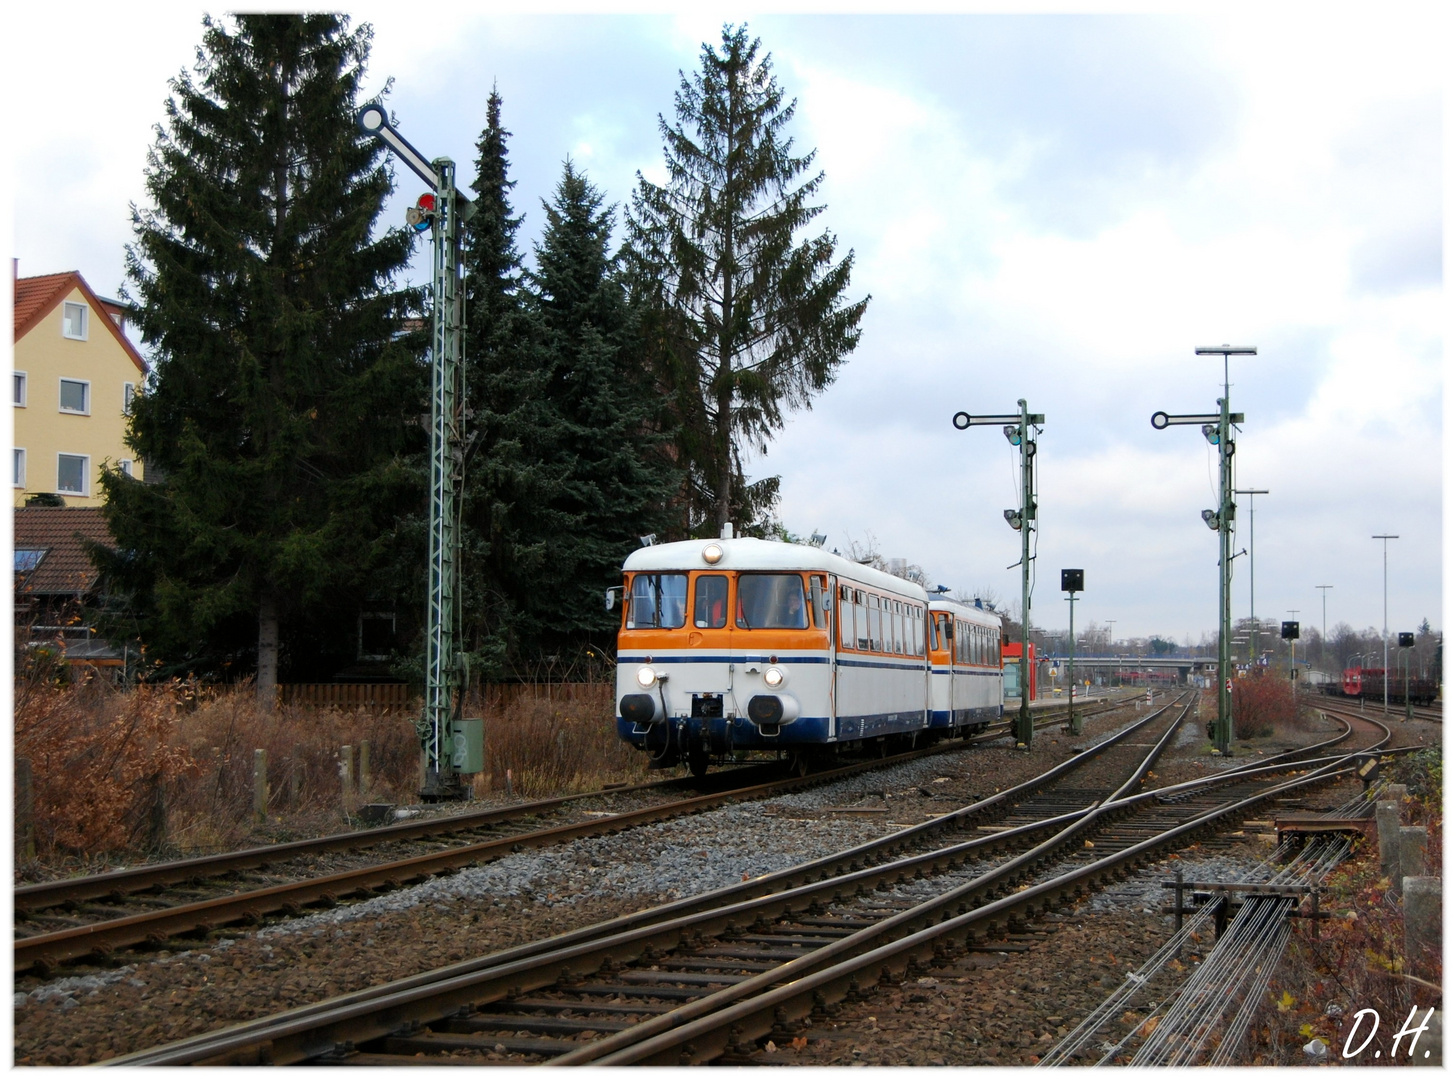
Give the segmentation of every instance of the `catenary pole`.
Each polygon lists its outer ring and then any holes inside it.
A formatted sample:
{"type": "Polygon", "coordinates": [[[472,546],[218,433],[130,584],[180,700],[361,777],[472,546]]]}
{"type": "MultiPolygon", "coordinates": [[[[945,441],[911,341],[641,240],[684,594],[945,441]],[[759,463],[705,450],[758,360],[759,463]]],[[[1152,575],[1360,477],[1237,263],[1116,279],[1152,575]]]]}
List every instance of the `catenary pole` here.
{"type": "Polygon", "coordinates": [[[1383,554],[1383,621],[1382,628],[1383,650],[1383,712],[1388,712],[1389,682],[1388,601],[1388,540],[1400,538],[1397,534],[1376,534],[1371,537],[1382,540],[1383,554]]]}

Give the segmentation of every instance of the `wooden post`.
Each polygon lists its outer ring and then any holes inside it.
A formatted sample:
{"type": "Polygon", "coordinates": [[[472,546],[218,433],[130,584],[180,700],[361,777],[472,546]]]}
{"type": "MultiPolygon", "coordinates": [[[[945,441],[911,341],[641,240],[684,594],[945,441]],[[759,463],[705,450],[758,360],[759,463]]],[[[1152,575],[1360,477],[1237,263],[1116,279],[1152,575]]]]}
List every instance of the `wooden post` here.
{"type": "Polygon", "coordinates": [[[358,788],[361,795],[367,792],[370,786],[370,740],[362,740],[359,748],[358,788]]]}
{"type": "Polygon", "coordinates": [[[296,756],[291,756],[289,760],[288,780],[289,786],[289,797],[290,807],[296,809],[299,803],[302,775],[302,769],[296,756]]]}
{"type": "Polygon", "coordinates": [[[25,758],[17,758],[15,764],[16,804],[15,808],[17,832],[16,839],[18,849],[27,860],[35,857],[33,786],[31,762],[25,758]]]}
{"type": "Polygon", "coordinates": [[[153,798],[150,814],[148,837],[148,845],[153,852],[161,852],[167,843],[166,820],[166,806],[165,787],[162,775],[158,773],[152,778],[153,798]]]}
{"type": "Polygon", "coordinates": [[[340,752],[340,776],[344,807],[346,813],[350,812],[354,792],[353,775],[353,749],[351,745],[343,745],[340,752]]]}
{"type": "Polygon", "coordinates": [[[269,796],[269,787],[267,777],[267,751],[263,749],[254,749],[253,782],[253,817],[256,824],[266,824],[269,796]]]}

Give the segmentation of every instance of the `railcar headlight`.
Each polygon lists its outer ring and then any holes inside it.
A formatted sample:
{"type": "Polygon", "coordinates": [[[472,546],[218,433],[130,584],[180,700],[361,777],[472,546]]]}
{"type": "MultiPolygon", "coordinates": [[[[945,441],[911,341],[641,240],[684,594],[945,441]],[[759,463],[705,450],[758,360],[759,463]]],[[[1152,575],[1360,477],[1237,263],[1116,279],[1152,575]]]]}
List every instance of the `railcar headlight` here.
{"type": "Polygon", "coordinates": [[[717,564],[723,558],[723,550],[720,545],[714,543],[706,546],[703,550],[702,557],[705,562],[711,565],[717,564]]]}
{"type": "Polygon", "coordinates": [[[785,678],[784,673],[778,667],[768,667],[763,676],[765,684],[771,689],[775,689],[783,685],[785,678]]]}
{"type": "Polygon", "coordinates": [[[643,689],[648,689],[655,685],[657,681],[657,675],[654,669],[649,666],[643,666],[636,674],[636,680],[643,689]]]}

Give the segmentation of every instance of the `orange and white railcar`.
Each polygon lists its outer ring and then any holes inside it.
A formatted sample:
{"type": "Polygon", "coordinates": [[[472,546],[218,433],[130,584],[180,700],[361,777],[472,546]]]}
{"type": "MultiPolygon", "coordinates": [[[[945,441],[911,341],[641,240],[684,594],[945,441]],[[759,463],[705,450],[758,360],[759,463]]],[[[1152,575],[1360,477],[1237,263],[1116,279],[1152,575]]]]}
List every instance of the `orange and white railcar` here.
{"type": "Polygon", "coordinates": [[[931,664],[931,726],[937,733],[966,735],[981,731],[1000,718],[1003,710],[1002,625],[1000,618],[984,610],[937,598],[929,602],[930,617],[929,640],[931,664]]]}
{"type": "Polygon", "coordinates": [[[928,597],[921,586],[812,547],[745,538],[657,544],[634,552],[624,563],[623,620],[618,636],[617,719],[619,735],[663,764],[686,760],[695,773],[740,751],[777,751],[804,761],[824,749],[888,739],[910,742],[931,732],[931,661],[928,645],[928,597]]]}

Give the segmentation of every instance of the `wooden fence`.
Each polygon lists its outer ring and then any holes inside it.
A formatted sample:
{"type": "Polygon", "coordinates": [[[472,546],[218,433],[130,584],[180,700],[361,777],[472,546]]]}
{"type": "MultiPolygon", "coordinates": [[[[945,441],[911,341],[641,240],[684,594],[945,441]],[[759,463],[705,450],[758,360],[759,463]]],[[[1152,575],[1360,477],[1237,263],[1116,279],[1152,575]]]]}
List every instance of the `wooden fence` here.
{"type": "MultiPolygon", "coordinates": [[[[312,683],[308,684],[281,684],[278,689],[281,703],[312,707],[364,708],[386,711],[409,710],[421,707],[419,692],[406,683],[312,683]]],[[[549,683],[484,684],[469,696],[490,713],[499,712],[520,701],[527,700],[567,703],[596,702],[611,700],[614,690],[610,683],[549,683]]]]}
{"type": "Polygon", "coordinates": [[[366,708],[387,711],[409,709],[415,706],[416,696],[406,683],[309,683],[305,684],[280,684],[279,689],[279,700],[285,704],[315,707],[366,708]]]}

